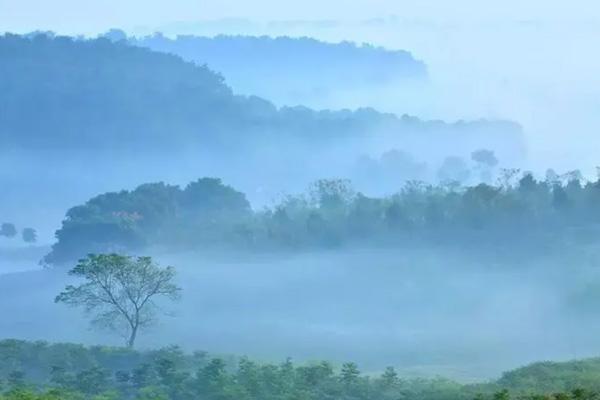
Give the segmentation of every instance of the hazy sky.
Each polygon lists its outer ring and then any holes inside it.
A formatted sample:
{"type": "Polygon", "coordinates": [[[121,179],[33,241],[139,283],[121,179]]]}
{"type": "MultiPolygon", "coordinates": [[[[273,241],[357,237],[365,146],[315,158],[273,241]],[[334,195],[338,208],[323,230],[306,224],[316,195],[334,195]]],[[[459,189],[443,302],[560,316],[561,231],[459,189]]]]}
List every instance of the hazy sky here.
{"type": "Polygon", "coordinates": [[[498,19],[555,20],[594,19],[600,16],[600,6],[594,0],[514,0],[492,1],[470,0],[350,0],[312,0],[292,1],[270,0],[224,0],[214,1],[192,0],[86,0],[0,0],[0,25],[6,30],[23,32],[38,29],[50,29],[67,33],[92,33],[116,26],[130,29],[141,25],[145,26],[160,25],[176,21],[229,18],[274,19],[358,19],[395,15],[405,18],[429,19],[434,21],[498,19]]]}

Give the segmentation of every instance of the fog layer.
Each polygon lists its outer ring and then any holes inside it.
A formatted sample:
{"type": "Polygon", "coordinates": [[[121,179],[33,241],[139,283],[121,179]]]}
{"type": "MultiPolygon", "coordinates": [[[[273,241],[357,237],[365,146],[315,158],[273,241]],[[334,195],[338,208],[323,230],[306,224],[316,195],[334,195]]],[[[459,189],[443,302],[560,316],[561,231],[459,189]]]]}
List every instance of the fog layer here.
{"type": "MultiPolygon", "coordinates": [[[[432,376],[436,374],[470,380],[493,377],[503,370],[536,360],[551,359],[556,360],[595,355],[600,349],[596,338],[600,327],[590,311],[598,301],[597,296],[590,297],[586,289],[600,278],[595,269],[584,266],[567,271],[555,261],[542,258],[518,267],[470,257],[456,250],[431,247],[399,251],[379,249],[316,253],[291,256],[218,256],[202,253],[157,256],[161,262],[176,265],[185,296],[178,304],[164,307],[171,316],[140,339],[143,347],[179,344],[190,350],[201,349],[216,353],[245,354],[259,359],[278,360],[291,356],[299,360],[329,359],[338,362],[354,360],[366,370],[378,371],[389,365],[399,366],[406,374],[432,376]]],[[[85,321],[78,312],[53,304],[53,298],[67,280],[63,270],[44,271],[0,276],[2,299],[0,329],[2,336],[59,341],[118,344],[120,339],[87,330],[85,321]]]]}

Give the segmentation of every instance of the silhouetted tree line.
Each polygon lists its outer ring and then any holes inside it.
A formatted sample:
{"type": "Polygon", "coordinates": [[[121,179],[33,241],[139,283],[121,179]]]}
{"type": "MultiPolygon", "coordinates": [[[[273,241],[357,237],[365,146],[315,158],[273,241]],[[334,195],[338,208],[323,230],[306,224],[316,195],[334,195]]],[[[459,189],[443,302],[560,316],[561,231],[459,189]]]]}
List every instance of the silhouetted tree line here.
{"type": "Polygon", "coordinates": [[[57,242],[46,259],[50,264],[69,261],[91,252],[134,252],[150,247],[184,250],[197,249],[293,250],[381,245],[393,246],[436,245],[452,246],[475,251],[508,250],[510,254],[545,254],[594,245],[600,232],[600,181],[586,181],[577,173],[559,175],[549,170],[546,180],[540,180],[528,173],[522,174],[515,170],[503,170],[497,185],[482,184],[464,187],[455,182],[435,185],[409,181],[398,193],[382,198],[372,198],[355,191],[346,180],[322,180],[314,183],[305,194],[287,197],[275,205],[259,211],[252,210],[244,194],[224,184],[219,179],[203,178],[183,188],[160,183],[142,185],[134,190],[103,194],[69,210],[61,228],[56,234],[57,242]]]}
{"type": "MultiPolygon", "coordinates": [[[[353,111],[316,111],[303,107],[288,107],[278,108],[268,101],[254,96],[236,96],[226,84],[222,76],[203,65],[184,61],[179,57],[103,38],[88,40],[41,33],[25,36],[7,34],[0,37],[0,58],[3,62],[0,77],[0,143],[4,148],[51,149],[123,149],[133,151],[159,147],[163,152],[172,147],[191,146],[207,149],[226,149],[230,156],[251,144],[290,145],[290,141],[314,148],[346,138],[359,138],[381,129],[401,135],[418,133],[432,140],[444,140],[461,143],[463,136],[483,147],[499,141],[510,144],[515,152],[521,150],[521,128],[515,123],[478,121],[471,123],[444,124],[438,121],[427,122],[407,117],[400,118],[368,109],[353,111]]],[[[261,78],[249,76],[249,80],[261,78]]]]}
{"type": "Polygon", "coordinates": [[[349,79],[354,86],[361,83],[383,84],[397,79],[426,79],[427,69],[424,63],[415,59],[409,52],[400,50],[389,50],[367,44],[358,45],[352,42],[330,43],[320,41],[310,38],[233,36],[221,35],[214,37],[207,37],[188,35],[180,35],[172,39],[159,33],[141,38],[127,37],[123,32],[112,31],[105,36],[115,41],[127,40],[134,44],[162,52],[176,54],[187,60],[207,64],[219,70],[226,69],[233,73],[235,69],[249,73],[256,73],[260,77],[278,80],[285,79],[284,75],[305,81],[317,87],[344,83],[347,87],[349,79]]]}
{"type": "Polygon", "coordinates": [[[349,90],[369,90],[386,87],[393,84],[406,86],[417,83],[424,83],[427,78],[427,68],[423,62],[417,60],[408,52],[400,50],[393,51],[367,44],[359,45],[350,42],[328,43],[309,38],[232,36],[205,37],[186,35],[168,38],[159,33],[141,38],[127,37],[123,32],[113,31],[106,35],[113,40],[126,40],[130,43],[157,51],[179,55],[185,60],[207,65],[211,68],[221,72],[227,77],[227,81],[239,92],[259,95],[281,104],[303,104],[315,98],[348,94],[349,90]]]}
{"type": "Polygon", "coordinates": [[[233,400],[296,399],[316,400],[335,399],[377,400],[394,399],[437,400],[508,400],[512,398],[526,400],[594,400],[598,398],[600,370],[600,360],[594,359],[564,363],[539,363],[506,373],[500,380],[488,383],[464,385],[445,379],[404,379],[392,366],[379,373],[363,374],[355,363],[349,362],[337,366],[325,361],[297,365],[289,359],[279,364],[258,363],[243,357],[212,357],[203,352],[187,354],[175,347],[143,352],[121,348],[95,347],[86,348],[80,345],[0,340],[0,391],[2,400],[68,399],[139,399],[150,400],[229,399],[233,400]]]}

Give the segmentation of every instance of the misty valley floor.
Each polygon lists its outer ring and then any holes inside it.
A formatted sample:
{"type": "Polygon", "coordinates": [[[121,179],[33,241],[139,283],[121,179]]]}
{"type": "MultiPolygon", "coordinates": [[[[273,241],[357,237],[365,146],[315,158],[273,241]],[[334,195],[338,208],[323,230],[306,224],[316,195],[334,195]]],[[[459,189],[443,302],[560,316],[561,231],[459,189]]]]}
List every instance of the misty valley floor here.
{"type": "MultiPolygon", "coordinates": [[[[188,350],[203,350],[218,354],[244,354],[259,360],[280,361],[290,356],[297,360],[355,361],[366,371],[380,371],[388,365],[397,366],[405,375],[422,376],[442,375],[468,382],[495,377],[504,370],[538,360],[562,360],[599,354],[600,346],[595,339],[600,329],[592,315],[572,306],[572,288],[578,287],[573,274],[569,277],[551,265],[533,264],[524,269],[483,263],[452,253],[429,249],[367,249],[287,255],[212,255],[197,253],[155,255],[161,263],[177,266],[183,293],[182,301],[164,308],[169,316],[162,318],[161,324],[142,335],[140,345],[145,348],[177,344],[188,350]]],[[[89,330],[80,311],[53,304],[53,298],[68,281],[64,269],[42,270],[32,263],[31,271],[0,274],[0,337],[36,340],[120,344],[119,338],[89,330]]]]}

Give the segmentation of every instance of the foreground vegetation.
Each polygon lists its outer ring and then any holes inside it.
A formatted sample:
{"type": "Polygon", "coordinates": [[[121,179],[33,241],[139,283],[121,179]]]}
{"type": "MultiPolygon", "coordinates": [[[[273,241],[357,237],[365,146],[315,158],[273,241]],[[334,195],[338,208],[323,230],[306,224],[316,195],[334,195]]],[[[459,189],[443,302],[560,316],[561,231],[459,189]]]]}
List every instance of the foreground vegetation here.
{"type": "Polygon", "coordinates": [[[374,198],[355,192],[349,182],[341,180],[319,180],[303,195],[287,197],[273,207],[258,211],[252,210],[244,194],[212,178],[201,179],[183,188],[162,183],[145,184],[132,191],[104,194],[69,210],[57,237],[58,241],[46,261],[50,263],[70,262],[91,252],[139,252],[151,246],[179,250],[210,248],[288,250],[374,245],[413,246],[419,244],[457,246],[474,254],[484,252],[510,256],[564,254],[569,250],[581,253],[594,244],[599,231],[600,213],[600,181],[586,182],[576,172],[560,176],[550,170],[545,180],[540,180],[529,174],[519,174],[515,171],[505,171],[496,185],[484,184],[465,186],[453,183],[435,185],[413,182],[406,184],[398,193],[382,198],[374,198]]]}
{"type": "Polygon", "coordinates": [[[3,400],[48,399],[195,399],[315,399],[422,399],[426,400],[469,399],[506,400],[512,398],[539,400],[543,399],[572,400],[597,399],[600,386],[600,358],[562,363],[539,363],[506,373],[497,381],[481,384],[464,385],[440,378],[430,379],[403,379],[391,366],[379,374],[363,374],[354,362],[336,366],[326,362],[295,364],[290,359],[278,364],[258,363],[245,358],[224,357],[214,358],[203,352],[187,354],[176,347],[140,352],[124,348],[88,347],[72,344],[56,344],[5,340],[0,342],[0,380],[3,400]]]}

